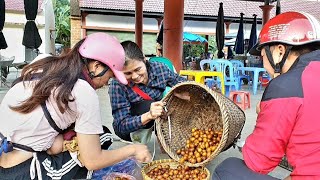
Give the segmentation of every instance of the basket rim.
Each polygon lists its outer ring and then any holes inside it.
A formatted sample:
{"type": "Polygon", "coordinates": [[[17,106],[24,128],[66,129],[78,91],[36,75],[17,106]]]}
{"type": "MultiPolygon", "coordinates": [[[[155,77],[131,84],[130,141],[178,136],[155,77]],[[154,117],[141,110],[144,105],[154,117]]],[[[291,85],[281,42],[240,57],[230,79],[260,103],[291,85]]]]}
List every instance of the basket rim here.
{"type": "MultiPolygon", "coordinates": [[[[182,163],[190,167],[195,167],[204,166],[216,157],[223,149],[227,142],[229,134],[229,117],[225,112],[227,108],[225,107],[223,102],[221,102],[227,99],[231,102],[234,103],[228,98],[221,98],[221,94],[215,91],[214,91],[205,85],[194,81],[185,81],[187,82],[182,82],[177,84],[171,88],[169,92],[166,95],[166,96],[160,101],[165,102],[169,101],[175,89],[181,86],[192,85],[198,86],[205,90],[207,92],[213,97],[219,107],[221,112],[222,128],[222,134],[221,139],[217,147],[214,152],[213,151],[210,157],[209,157],[205,160],[199,163],[192,164],[189,162],[182,163]]],[[[176,161],[179,161],[180,158],[165,141],[164,136],[161,129],[161,121],[160,117],[156,119],[156,127],[159,140],[163,148],[170,157],[176,161]]],[[[245,115],[243,110],[240,107],[236,106],[244,115],[244,119],[245,119],[245,115]]],[[[240,136],[241,130],[237,135],[236,137],[240,136]]]]}
{"type": "MultiPolygon", "coordinates": [[[[143,179],[147,179],[148,180],[149,177],[150,180],[152,179],[148,176],[147,175],[146,169],[147,169],[157,164],[164,163],[174,163],[184,165],[186,164],[181,164],[181,163],[176,161],[172,159],[159,159],[161,160],[157,160],[150,162],[142,168],[141,172],[143,177],[143,179]]],[[[209,169],[203,166],[202,167],[205,171],[207,173],[207,177],[206,180],[209,180],[211,175],[209,169]]]]}

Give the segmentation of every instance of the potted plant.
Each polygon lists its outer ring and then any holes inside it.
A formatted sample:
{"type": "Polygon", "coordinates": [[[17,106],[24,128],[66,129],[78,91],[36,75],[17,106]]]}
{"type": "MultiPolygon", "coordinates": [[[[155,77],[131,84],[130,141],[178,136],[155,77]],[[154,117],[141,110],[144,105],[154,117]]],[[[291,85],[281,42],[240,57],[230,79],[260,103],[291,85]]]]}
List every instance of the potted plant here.
{"type": "Polygon", "coordinates": [[[70,30],[70,4],[69,0],[53,0],[53,4],[55,16],[56,40],[55,39],[56,45],[56,49],[59,49],[60,47],[63,52],[68,52],[70,49],[70,35],[71,37],[70,30]]]}

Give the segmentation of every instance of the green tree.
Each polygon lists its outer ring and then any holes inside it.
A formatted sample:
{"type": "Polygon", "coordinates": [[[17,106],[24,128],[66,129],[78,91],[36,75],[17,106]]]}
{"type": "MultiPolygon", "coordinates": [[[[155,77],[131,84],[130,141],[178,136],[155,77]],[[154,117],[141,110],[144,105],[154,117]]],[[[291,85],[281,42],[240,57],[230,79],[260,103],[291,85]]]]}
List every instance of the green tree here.
{"type": "Polygon", "coordinates": [[[214,55],[214,57],[217,57],[217,50],[216,39],[215,35],[210,35],[209,38],[209,44],[208,51],[214,55]]]}
{"type": "MultiPolygon", "coordinates": [[[[193,57],[200,57],[203,52],[204,54],[205,50],[205,45],[203,44],[184,44],[183,47],[183,53],[184,57],[192,56],[193,57]]],[[[208,52],[214,54],[215,57],[217,53],[217,47],[216,45],[215,36],[211,35],[210,34],[208,42],[209,44],[208,48],[208,52]]]]}
{"type": "Polygon", "coordinates": [[[53,4],[55,16],[56,36],[56,43],[58,43],[62,44],[65,48],[69,48],[70,46],[70,4],[69,0],[53,0],[53,4]]]}

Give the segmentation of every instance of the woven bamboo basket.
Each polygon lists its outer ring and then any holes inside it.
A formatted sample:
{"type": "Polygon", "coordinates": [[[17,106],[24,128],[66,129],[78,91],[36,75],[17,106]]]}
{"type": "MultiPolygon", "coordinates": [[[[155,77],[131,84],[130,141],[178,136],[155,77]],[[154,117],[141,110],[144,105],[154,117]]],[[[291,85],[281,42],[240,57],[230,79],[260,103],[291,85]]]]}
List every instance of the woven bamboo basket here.
{"type": "Polygon", "coordinates": [[[170,124],[167,118],[160,117],[156,121],[156,127],[159,140],[164,149],[172,159],[179,161],[180,157],[177,155],[176,151],[186,146],[186,142],[191,136],[191,128],[206,129],[211,128],[215,130],[222,130],[222,137],[215,151],[205,160],[199,163],[192,164],[185,161],[185,165],[192,167],[204,166],[217,156],[221,152],[227,149],[234,144],[234,143],[240,136],[245,120],[245,114],[238,106],[226,97],[202,84],[195,82],[182,82],[173,87],[163,99],[166,104],[170,118],[170,124]],[[183,100],[175,96],[174,97],[174,92],[187,92],[190,94],[190,101],[183,100]],[[169,134],[169,124],[171,131],[171,140],[169,134]]]}
{"type": "MultiPolygon", "coordinates": [[[[166,165],[170,165],[170,168],[177,168],[180,163],[175,161],[171,159],[162,159],[164,160],[159,160],[153,161],[149,163],[142,168],[142,175],[144,180],[154,180],[146,175],[146,174],[154,168],[161,164],[162,166],[166,165]]],[[[203,180],[209,180],[210,178],[210,173],[208,169],[204,167],[202,167],[202,171],[203,169],[206,173],[207,174],[207,178],[203,180]]]]}

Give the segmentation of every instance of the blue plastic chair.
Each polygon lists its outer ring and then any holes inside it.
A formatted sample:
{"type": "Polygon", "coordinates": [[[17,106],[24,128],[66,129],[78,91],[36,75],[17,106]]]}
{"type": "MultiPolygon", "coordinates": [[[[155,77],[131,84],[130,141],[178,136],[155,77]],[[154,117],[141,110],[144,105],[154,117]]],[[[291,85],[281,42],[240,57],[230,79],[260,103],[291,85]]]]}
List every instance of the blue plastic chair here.
{"type": "MultiPolygon", "coordinates": [[[[214,61],[210,59],[204,59],[200,61],[200,67],[203,72],[205,70],[204,66],[207,64],[209,65],[210,71],[213,71],[213,69],[211,69],[211,65],[210,64],[214,61]]],[[[211,88],[213,87],[213,82],[215,82],[214,77],[210,78],[205,78],[205,84],[211,88]]]]}
{"type": "Polygon", "coordinates": [[[245,71],[238,71],[237,68],[240,67],[244,67],[244,65],[242,61],[238,60],[230,60],[230,61],[233,65],[235,73],[238,79],[239,89],[241,89],[241,83],[242,85],[241,81],[244,79],[246,79],[249,84],[250,81],[250,75],[245,74],[245,71]]]}
{"type": "MultiPolygon", "coordinates": [[[[210,64],[210,69],[212,69],[219,72],[222,72],[224,76],[224,81],[226,88],[226,95],[227,97],[229,93],[233,88],[231,87],[234,87],[235,90],[239,90],[239,81],[234,70],[234,68],[231,62],[227,60],[219,59],[217,60],[213,60],[210,64]]],[[[220,84],[220,80],[215,81],[219,84],[220,84]]],[[[210,84],[212,83],[211,81],[210,84]]],[[[221,88],[221,85],[220,86],[221,88]]]]}
{"type": "MultiPolygon", "coordinates": [[[[209,64],[209,67],[211,67],[210,64],[213,60],[209,59],[204,59],[200,61],[200,67],[202,71],[206,70],[204,69],[204,65],[209,64]]],[[[211,68],[210,71],[213,71],[211,68]]]]}

